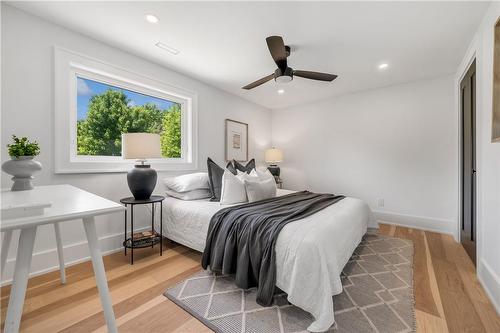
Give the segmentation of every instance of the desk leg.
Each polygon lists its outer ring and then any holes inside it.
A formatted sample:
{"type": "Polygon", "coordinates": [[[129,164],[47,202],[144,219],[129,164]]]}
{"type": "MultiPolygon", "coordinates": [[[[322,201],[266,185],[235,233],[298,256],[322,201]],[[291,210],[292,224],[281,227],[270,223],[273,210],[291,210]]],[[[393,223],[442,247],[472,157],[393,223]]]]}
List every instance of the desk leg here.
{"type": "Polygon", "coordinates": [[[83,218],[83,222],[87,238],[95,276],[98,289],[100,296],[105,318],[108,328],[108,332],[113,333],[119,332],[117,330],[113,308],[108,286],[104,267],[101,253],[96,232],[94,217],[83,218]]]}
{"type": "Polygon", "coordinates": [[[13,333],[19,331],[27,285],[28,281],[36,232],[37,227],[32,227],[30,228],[22,229],[20,234],[15,269],[10,297],[5,322],[4,333],[13,333]]]}
{"type": "Polygon", "coordinates": [[[59,223],[54,223],[54,228],[56,240],[58,256],[59,263],[60,275],[61,283],[64,284],[66,283],[65,266],[64,259],[62,242],[60,228],[59,223]]]}
{"type": "Polygon", "coordinates": [[[12,237],[12,230],[4,231],[4,235],[1,248],[1,265],[0,270],[2,275],[4,274],[7,258],[8,252],[10,245],[12,237]]]}

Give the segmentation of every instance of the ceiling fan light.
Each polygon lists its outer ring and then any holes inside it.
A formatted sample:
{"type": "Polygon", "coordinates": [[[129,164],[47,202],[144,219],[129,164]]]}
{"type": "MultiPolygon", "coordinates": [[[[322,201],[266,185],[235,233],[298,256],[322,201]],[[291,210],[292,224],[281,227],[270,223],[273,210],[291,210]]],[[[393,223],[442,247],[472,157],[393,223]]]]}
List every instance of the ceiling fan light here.
{"type": "Polygon", "coordinates": [[[279,76],[275,78],[275,81],[278,83],[287,83],[292,81],[294,77],[286,75],[281,75],[283,76],[279,76]]]}
{"type": "Polygon", "coordinates": [[[145,18],[149,23],[155,24],[159,22],[159,18],[156,16],[152,14],[147,14],[146,13],[145,18]]]}

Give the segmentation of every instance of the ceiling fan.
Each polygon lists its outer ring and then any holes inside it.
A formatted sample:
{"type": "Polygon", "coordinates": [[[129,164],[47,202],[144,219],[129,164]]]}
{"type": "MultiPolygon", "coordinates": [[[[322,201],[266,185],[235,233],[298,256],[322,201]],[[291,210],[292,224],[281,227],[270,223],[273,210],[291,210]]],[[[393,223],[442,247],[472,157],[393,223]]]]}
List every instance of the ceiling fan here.
{"type": "Polygon", "coordinates": [[[337,75],[311,71],[295,70],[287,66],[287,58],[290,54],[290,46],[285,45],[281,36],[270,36],[265,39],[272,57],[278,67],[273,74],[271,74],[241,88],[244,89],[249,90],[273,79],[277,82],[284,83],[292,81],[294,76],[321,81],[328,81],[330,82],[337,78],[337,75]]]}

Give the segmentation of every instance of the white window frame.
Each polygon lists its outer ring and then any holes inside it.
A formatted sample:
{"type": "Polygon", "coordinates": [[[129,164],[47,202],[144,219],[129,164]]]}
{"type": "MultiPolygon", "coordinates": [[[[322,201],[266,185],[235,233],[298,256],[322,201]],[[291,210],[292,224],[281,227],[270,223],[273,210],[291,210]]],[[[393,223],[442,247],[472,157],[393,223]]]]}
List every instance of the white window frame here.
{"type": "Polygon", "coordinates": [[[197,94],[191,91],[168,84],[154,79],[63,48],[55,47],[54,52],[55,77],[54,84],[55,118],[54,138],[55,164],[55,173],[90,173],[125,172],[131,169],[136,162],[132,160],[125,160],[120,156],[86,156],[77,154],[77,77],[88,79],[120,88],[163,99],[181,104],[181,158],[148,159],[148,164],[159,171],[197,170],[197,94]]]}

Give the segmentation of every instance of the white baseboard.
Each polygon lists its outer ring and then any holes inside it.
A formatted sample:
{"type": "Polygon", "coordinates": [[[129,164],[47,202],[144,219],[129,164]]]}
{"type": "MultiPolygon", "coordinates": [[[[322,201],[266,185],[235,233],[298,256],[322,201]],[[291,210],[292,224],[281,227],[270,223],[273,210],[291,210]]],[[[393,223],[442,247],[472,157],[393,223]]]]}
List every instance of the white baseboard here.
{"type": "Polygon", "coordinates": [[[480,282],[490,299],[498,314],[500,315],[500,278],[483,259],[481,259],[477,270],[477,275],[480,282]]]}
{"type": "MultiPolygon", "coordinates": [[[[56,246],[54,248],[33,253],[30,275],[30,278],[39,275],[54,271],[59,270],[59,266],[56,246]]],[[[88,248],[87,240],[63,246],[64,257],[65,265],[66,267],[90,260],[90,256],[88,248]]],[[[124,233],[118,233],[109,235],[99,238],[99,243],[102,254],[105,255],[113,253],[124,249],[122,243],[123,243],[124,233]]],[[[2,274],[1,286],[7,285],[11,283],[16,261],[15,258],[7,259],[5,270],[2,274]]],[[[151,229],[150,227],[144,227],[133,230],[137,232],[151,229]]]]}
{"type": "Polygon", "coordinates": [[[418,216],[402,214],[391,212],[373,210],[373,217],[375,221],[388,224],[399,225],[411,228],[441,233],[450,234],[457,240],[458,236],[456,233],[457,227],[455,221],[435,218],[418,216]]]}

